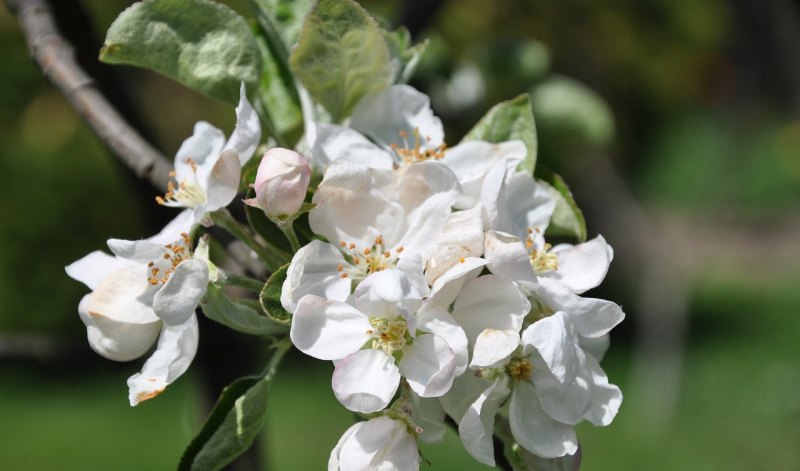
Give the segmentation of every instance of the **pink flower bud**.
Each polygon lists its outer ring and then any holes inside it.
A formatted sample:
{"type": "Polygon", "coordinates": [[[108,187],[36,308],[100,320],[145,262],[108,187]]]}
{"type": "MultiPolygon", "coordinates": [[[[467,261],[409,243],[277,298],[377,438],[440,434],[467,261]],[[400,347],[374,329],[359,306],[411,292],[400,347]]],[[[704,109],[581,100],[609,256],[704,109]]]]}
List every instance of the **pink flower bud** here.
{"type": "Polygon", "coordinates": [[[256,198],[245,200],[246,204],[261,208],[269,217],[281,217],[296,214],[299,210],[305,198],[310,179],[311,169],[306,159],[296,152],[283,148],[272,148],[265,153],[259,165],[254,186],[256,194],[256,198]]]}

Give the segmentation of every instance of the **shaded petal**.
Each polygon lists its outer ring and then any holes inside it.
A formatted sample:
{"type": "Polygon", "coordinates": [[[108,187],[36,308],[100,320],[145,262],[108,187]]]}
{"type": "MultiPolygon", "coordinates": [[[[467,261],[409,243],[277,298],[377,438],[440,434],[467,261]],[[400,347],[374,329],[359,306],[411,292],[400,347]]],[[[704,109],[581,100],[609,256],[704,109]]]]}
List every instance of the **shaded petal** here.
{"type": "Polygon", "coordinates": [[[479,257],[483,254],[484,246],[484,234],[481,207],[478,206],[472,209],[454,212],[450,214],[445,224],[436,235],[436,240],[432,254],[428,260],[425,275],[427,282],[431,284],[445,272],[467,257],[479,257]]]}
{"type": "Polygon", "coordinates": [[[468,344],[466,335],[461,327],[449,313],[446,309],[440,306],[436,306],[425,304],[417,313],[417,325],[420,330],[434,334],[445,339],[454,353],[456,364],[454,375],[457,376],[461,375],[466,369],[468,361],[468,344]]]}
{"type": "Polygon", "coordinates": [[[581,353],[581,363],[575,378],[569,382],[561,382],[550,371],[547,365],[538,353],[534,352],[529,358],[533,367],[531,381],[534,385],[542,408],[550,417],[565,424],[574,425],[582,421],[588,407],[591,396],[590,386],[583,368],[583,357],[581,353]]]}
{"type": "Polygon", "coordinates": [[[469,408],[491,384],[488,380],[478,377],[473,374],[467,373],[455,378],[453,384],[448,392],[443,396],[439,398],[439,401],[448,415],[453,418],[458,423],[469,408]]]}
{"type": "Polygon", "coordinates": [[[509,420],[513,435],[522,447],[542,457],[549,458],[555,458],[570,454],[574,454],[578,448],[577,438],[573,427],[559,422],[549,417],[541,407],[534,388],[529,382],[517,382],[512,393],[509,409],[509,420]]]}
{"type": "Polygon", "coordinates": [[[384,416],[380,416],[356,425],[362,425],[354,430],[342,444],[339,453],[338,468],[331,468],[329,463],[329,470],[354,471],[372,470],[393,471],[418,470],[420,459],[414,438],[408,431],[406,426],[403,422],[384,416]]]}
{"type": "Polygon", "coordinates": [[[141,402],[156,396],[186,371],[194,358],[197,349],[199,332],[196,317],[192,315],[185,323],[177,326],[166,326],[162,329],[157,348],[144,365],[140,373],[135,374],[128,379],[130,405],[134,406],[141,402]]]}
{"type": "Polygon", "coordinates": [[[439,161],[453,170],[462,186],[462,196],[458,199],[457,208],[470,208],[476,205],[480,199],[484,178],[495,164],[504,163],[506,168],[515,168],[525,157],[528,151],[522,141],[516,140],[499,143],[492,143],[484,141],[467,141],[447,150],[444,158],[439,161]]]}
{"type": "Polygon", "coordinates": [[[407,380],[412,390],[422,397],[439,397],[446,393],[450,388],[453,382],[456,363],[453,351],[445,339],[433,334],[423,334],[416,337],[412,344],[407,346],[403,350],[403,355],[399,365],[400,370],[407,380]]]}
{"type": "Polygon", "coordinates": [[[404,273],[408,279],[413,290],[421,297],[426,297],[430,295],[430,288],[427,284],[423,270],[422,260],[418,253],[411,256],[407,256],[399,259],[397,263],[396,269],[404,273]]]}
{"type": "Polygon", "coordinates": [[[156,293],[153,299],[153,310],[166,325],[176,326],[185,323],[194,313],[208,286],[208,265],[205,261],[197,259],[189,259],[180,263],[164,285],[156,293]]]}
{"type": "Polygon", "coordinates": [[[613,251],[601,235],[590,241],[576,245],[559,244],[550,251],[558,256],[558,269],[547,273],[543,276],[559,281],[576,294],[580,294],[599,285],[605,277],[613,257],[613,251]]]}
{"type": "Polygon", "coordinates": [[[426,95],[407,85],[401,85],[392,86],[382,91],[365,96],[354,109],[351,118],[351,127],[366,135],[387,149],[393,144],[403,148],[414,147],[415,130],[419,132],[420,138],[420,144],[423,149],[435,148],[444,142],[444,134],[441,121],[433,113],[430,107],[430,100],[426,95]],[[400,132],[406,132],[407,139],[402,138],[400,132]]]}
{"type": "Polygon", "coordinates": [[[608,425],[612,422],[618,411],[622,401],[622,394],[620,389],[615,385],[609,384],[607,376],[598,363],[591,355],[587,355],[586,359],[585,368],[586,373],[591,377],[590,381],[591,389],[591,400],[588,409],[584,418],[588,420],[596,426],[604,426],[608,425]]]}
{"type": "Polygon", "coordinates": [[[345,159],[369,167],[391,170],[395,161],[390,153],[368,140],[361,134],[349,128],[333,124],[315,123],[317,131],[317,138],[314,143],[312,150],[315,165],[323,169],[332,162],[338,159],[345,159]]]}
{"type": "Polygon", "coordinates": [[[345,260],[340,251],[333,245],[314,239],[295,254],[287,271],[287,277],[282,286],[281,299],[281,304],[288,312],[293,313],[299,300],[307,294],[312,294],[335,301],[345,301],[350,294],[351,288],[351,279],[340,277],[345,269],[351,267],[345,260]],[[340,266],[343,270],[339,271],[340,266]]]}
{"type": "Polygon", "coordinates": [[[476,339],[473,351],[473,356],[470,365],[471,368],[480,367],[491,367],[507,359],[516,350],[520,343],[520,336],[518,331],[511,329],[504,330],[488,329],[484,329],[476,339]]]}
{"type": "Polygon", "coordinates": [[[570,384],[575,380],[576,370],[581,359],[574,330],[562,311],[539,320],[530,325],[522,334],[522,342],[528,355],[531,347],[535,348],[543,358],[548,368],[560,382],[570,384]]]}
{"type": "Polygon", "coordinates": [[[599,299],[581,297],[571,292],[559,282],[545,278],[540,278],[538,284],[530,286],[531,291],[553,310],[564,311],[570,319],[579,335],[591,338],[595,338],[606,334],[623,320],[625,315],[620,306],[610,301],[599,299]]]}
{"type": "Polygon", "coordinates": [[[332,451],[329,458],[328,465],[328,471],[337,471],[340,469],[341,459],[340,457],[342,448],[347,441],[367,422],[358,422],[347,429],[343,435],[342,435],[332,451]]]}
{"type": "Polygon", "coordinates": [[[507,376],[501,376],[488,388],[487,388],[469,408],[459,422],[459,435],[466,449],[472,457],[480,462],[489,466],[495,466],[493,442],[494,424],[496,413],[509,394],[508,380],[507,376]]]}
{"type": "Polygon", "coordinates": [[[508,172],[507,166],[502,162],[495,163],[484,178],[480,195],[480,200],[483,211],[484,221],[486,229],[493,229],[507,232],[511,230],[508,209],[508,196],[506,186],[506,176],[508,172]]]}
{"type": "Polygon", "coordinates": [[[485,239],[485,251],[484,256],[488,261],[488,268],[495,274],[510,281],[523,281],[535,282],[537,278],[533,270],[528,252],[520,239],[510,234],[496,231],[487,231],[485,239]]]}
{"type": "Polygon", "coordinates": [[[106,358],[117,361],[129,361],[139,357],[146,353],[154,343],[161,329],[161,323],[150,308],[138,302],[135,297],[122,298],[112,301],[116,304],[115,309],[121,309],[132,317],[132,321],[120,319],[120,315],[115,313],[114,317],[106,317],[97,309],[110,308],[102,302],[93,302],[93,292],[83,297],[78,308],[79,314],[81,319],[87,327],[87,336],[90,347],[97,353],[106,358]]]}
{"type": "Polygon", "coordinates": [[[259,143],[261,136],[261,125],[257,114],[248,100],[246,96],[246,89],[243,81],[240,87],[240,99],[236,109],[236,124],[233,132],[224,147],[226,149],[231,149],[235,150],[239,161],[240,167],[250,160],[254,153],[259,143]]]}
{"type": "Polygon", "coordinates": [[[231,203],[238,192],[238,188],[241,174],[241,166],[237,152],[231,149],[224,151],[213,167],[210,174],[207,191],[207,200],[204,212],[212,212],[224,207],[231,203]]]}
{"type": "Polygon", "coordinates": [[[433,305],[449,307],[456,298],[461,290],[464,284],[476,278],[488,262],[484,258],[468,257],[461,261],[435,280],[432,286],[430,296],[427,301],[433,305]]]}
{"type": "Polygon", "coordinates": [[[324,360],[334,360],[343,358],[359,350],[371,337],[369,333],[372,328],[368,316],[349,305],[341,302],[328,300],[312,295],[306,295],[298,304],[293,317],[290,334],[293,344],[301,351],[316,358],[324,360]]]}
{"type": "Polygon", "coordinates": [[[584,337],[582,335],[579,339],[579,345],[583,351],[593,356],[598,362],[602,360],[610,345],[610,337],[608,333],[599,337],[594,338],[584,337]]]}
{"type": "Polygon", "coordinates": [[[95,289],[103,280],[114,272],[120,269],[138,265],[133,262],[120,258],[109,255],[101,251],[94,251],[69,265],[65,269],[66,273],[72,278],[81,282],[91,289],[95,289]]]}
{"type": "Polygon", "coordinates": [[[534,178],[527,172],[514,172],[509,177],[506,183],[508,211],[511,225],[510,232],[523,240],[527,235],[527,229],[540,229],[542,233],[547,229],[555,207],[555,201],[546,187],[535,182],[534,178]]]}
{"type": "Polygon", "coordinates": [[[205,190],[210,172],[223,150],[225,143],[225,137],[223,132],[205,121],[199,121],[194,126],[193,135],[184,141],[177,152],[174,161],[174,165],[176,174],[175,178],[178,182],[187,181],[192,182],[196,181],[205,190]]]}
{"type": "Polygon", "coordinates": [[[392,321],[399,316],[403,317],[408,322],[410,331],[416,332],[416,320],[413,315],[421,304],[421,296],[413,288],[405,274],[401,271],[392,269],[375,272],[369,275],[359,284],[354,293],[356,305],[360,311],[367,313],[372,316],[382,317],[392,321]]]}
{"type": "Polygon", "coordinates": [[[493,275],[486,275],[475,279],[466,285],[454,302],[452,315],[463,328],[471,345],[482,331],[487,328],[502,330],[510,329],[518,332],[521,328],[523,320],[530,310],[530,303],[517,286],[508,281],[493,275]]]}
{"type": "Polygon", "coordinates": [[[418,438],[427,443],[434,443],[441,442],[444,438],[444,434],[446,430],[445,422],[445,412],[437,398],[423,398],[412,392],[407,397],[410,404],[412,421],[423,430],[418,431],[418,438]]]}
{"type": "Polygon", "coordinates": [[[368,349],[359,351],[337,362],[335,368],[332,379],[332,387],[336,397],[345,407],[354,412],[369,413],[376,412],[386,407],[396,392],[401,377],[398,368],[394,363],[394,358],[379,350],[368,349]]]}

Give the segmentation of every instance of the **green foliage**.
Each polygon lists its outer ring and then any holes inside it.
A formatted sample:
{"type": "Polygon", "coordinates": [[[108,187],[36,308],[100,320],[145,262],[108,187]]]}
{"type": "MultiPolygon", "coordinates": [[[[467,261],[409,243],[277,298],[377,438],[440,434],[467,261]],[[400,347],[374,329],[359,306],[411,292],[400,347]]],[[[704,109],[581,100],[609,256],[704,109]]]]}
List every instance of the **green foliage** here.
{"type": "Polygon", "coordinates": [[[133,4],[119,15],[109,28],[100,56],[101,61],[113,64],[128,64],[150,69],[172,78],[197,91],[234,104],[238,102],[240,85],[243,80],[251,88],[257,84],[262,71],[261,56],[256,41],[244,19],[228,7],[209,0],[147,0],[133,4]]]}
{"type": "Polygon", "coordinates": [[[235,381],[224,389],[203,427],[184,452],[178,467],[179,471],[198,470],[207,471],[221,469],[250,447],[265,423],[267,404],[267,395],[271,377],[244,377],[235,381]]]}
{"type": "Polygon", "coordinates": [[[256,8],[259,22],[268,34],[279,42],[284,51],[288,51],[298,40],[304,18],[312,6],[313,0],[251,0],[256,8]]]}
{"type": "Polygon", "coordinates": [[[545,185],[556,203],[549,227],[546,231],[546,236],[562,236],[574,238],[580,242],[586,241],[587,231],[584,217],[562,177],[546,168],[540,166],[536,170],[536,176],[540,184],[545,185]]]}
{"type": "Polygon", "coordinates": [[[301,31],[299,42],[293,50],[289,59],[290,68],[316,101],[320,103],[331,115],[336,123],[346,118],[364,95],[384,89],[391,83],[393,77],[389,51],[381,30],[374,19],[361,7],[352,0],[320,0],[307,15],[301,31]]]}
{"type": "Polygon", "coordinates": [[[394,83],[406,83],[412,76],[421,58],[427,49],[429,42],[428,40],[412,46],[410,32],[404,27],[400,27],[393,31],[382,30],[390,54],[394,83]]]}
{"type": "Polygon", "coordinates": [[[267,281],[259,296],[259,300],[264,311],[268,316],[276,322],[287,325],[291,323],[292,314],[285,310],[282,305],[280,299],[282,287],[287,275],[289,265],[288,263],[274,272],[267,281]]]}
{"type": "Polygon", "coordinates": [[[201,303],[202,310],[206,317],[237,331],[255,335],[267,335],[281,333],[285,333],[286,327],[277,324],[254,309],[241,303],[234,302],[224,295],[222,286],[211,283],[201,303]]]}
{"type": "Polygon", "coordinates": [[[525,160],[520,164],[520,168],[530,172],[535,168],[537,156],[537,138],[536,127],[529,97],[526,93],[513,99],[499,103],[489,110],[481,119],[467,134],[463,140],[482,140],[495,143],[517,139],[522,140],[528,151],[525,160]]]}

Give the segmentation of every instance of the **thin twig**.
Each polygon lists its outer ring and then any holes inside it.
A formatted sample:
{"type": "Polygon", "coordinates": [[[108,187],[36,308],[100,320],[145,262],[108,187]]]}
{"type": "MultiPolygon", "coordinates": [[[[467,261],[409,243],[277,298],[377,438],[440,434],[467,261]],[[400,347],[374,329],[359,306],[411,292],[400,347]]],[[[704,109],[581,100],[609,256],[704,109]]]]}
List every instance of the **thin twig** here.
{"type": "Polygon", "coordinates": [[[151,145],[121,116],[100,91],[93,80],[75,60],[73,47],[57,30],[54,18],[47,0],[5,0],[9,10],[16,15],[26,40],[30,54],[45,76],[61,93],[98,136],[138,177],[148,179],[158,190],[166,190],[172,163],[151,145]]]}

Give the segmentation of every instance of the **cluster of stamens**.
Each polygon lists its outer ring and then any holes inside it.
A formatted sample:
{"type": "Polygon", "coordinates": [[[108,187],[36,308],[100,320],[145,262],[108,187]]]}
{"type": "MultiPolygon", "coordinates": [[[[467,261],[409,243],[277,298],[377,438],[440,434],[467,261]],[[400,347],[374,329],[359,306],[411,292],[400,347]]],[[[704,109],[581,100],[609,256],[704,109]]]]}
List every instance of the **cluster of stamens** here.
{"type": "Polygon", "coordinates": [[[391,321],[381,317],[370,318],[370,323],[373,328],[366,332],[373,337],[371,344],[371,348],[378,350],[382,350],[388,355],[393,355],[395,352],[402,351],[409,339],[407,328],[407,322],[401,318],[391,321]]]}
{"type": "Polygon", "coordinates": [[[191,240],[188,234],[184,232],[181,235],[181,239],[176,242],[164,246],[164,250],[163,259],[158,261],[152,261],[148,263],[149,276],[148,281],[150,285],[165,284],[180,263],[192,257],[191,248],[191,240]]]}
{"type": "MultiPolygon", "coordinates": [[[[525,245],[528,251],[531,265],[535,273],[540,274],[552,271],[558,270],[558,255],[549,251],[553,246],[548,243],[539,244],[535,243],[533,237],[534,230],[528,228],[528,236],[525,241],[525,245]]],[[[535,232],[537,236],[541,233],[540,229],[536,227],[535,232]]],[[[541,240],[544,241],[543,237],[541,240]]]]}
{"type": "Polygon", "coordinates": [[[346,278],[350,276],[355,279],[360,280],[372,273],[396,267],[397,259],[400,253],[404,250],[402,246],[396,248],[393,252],[385,248],[383,244],[383,238],[379,236],[375,238],[373,246],[358,250],[354,243],[348,243],[344,240],[340,241],[340,248],[348,262],[356,269],[345,272],[345,266],[340,264],[338,269],[341,278],[346,278]]]}
{"type": "MultiPolygon", "coordinates": [[[[164,196],[156,196],[156,200],[158,204],[168,206],[181,206],[192,207],[206,202],[206,194],[197,182],[196,175],[197,169],[197,165],[190,157],[185,160],[191,168],[194,181],[183,181],[174,183],[170,180],[167,185],[167,191],[164,196]]],[[[169,176],[174,179],[177,176],[175,170],[169,172],[169,176]]]]}
{"type": "MultiPolygon", "coordinates": [[[[398,132],[404,141],[404,147],[401,147],[396,144],[390,144],[392,149],[405,164],[409,164],[417,161],[432,160],[441,160],[445,155],[447,145],[443,143],[434,148],[422,148],[422,140],[418,128],[414,128],[414,142],[412,147],[408,141],[408,133],[405,131],[398,132]]],[[[430,136],[425,136],[425,143],[431,142],[430,136]]]]}
{"type": "Polygon", "coordinates": [[[516,357],[511,359],[505,368],[506,372],[509,376],[517,381],[528,381],[532,372],[532,366],[528,360],[529,359],[516,357]]]}

